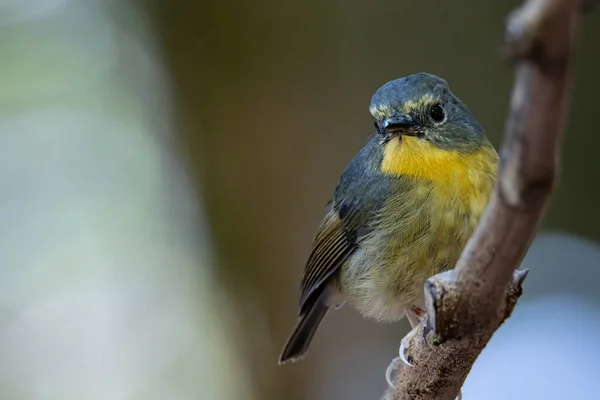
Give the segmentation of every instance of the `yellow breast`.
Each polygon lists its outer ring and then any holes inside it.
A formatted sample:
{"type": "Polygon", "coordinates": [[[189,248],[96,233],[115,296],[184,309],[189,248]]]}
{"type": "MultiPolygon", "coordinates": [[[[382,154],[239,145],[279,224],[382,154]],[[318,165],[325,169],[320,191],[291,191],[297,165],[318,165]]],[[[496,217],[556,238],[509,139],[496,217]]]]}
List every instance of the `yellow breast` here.
{"type": "Polygon", "coordinates": [[[498,160],[497,154],[491,145],[485,145],[478,151],[467,153],[438,148],[429,142],[414,137],[406,136],[402,140],[394,139],[385,145],[382,163],[382,172],[396,176],[405,176],[423,180],[431,183],[435,189],[436,201],[442,207],[449,202],[479,217],[483,213],[493,186],[498,160]]]}

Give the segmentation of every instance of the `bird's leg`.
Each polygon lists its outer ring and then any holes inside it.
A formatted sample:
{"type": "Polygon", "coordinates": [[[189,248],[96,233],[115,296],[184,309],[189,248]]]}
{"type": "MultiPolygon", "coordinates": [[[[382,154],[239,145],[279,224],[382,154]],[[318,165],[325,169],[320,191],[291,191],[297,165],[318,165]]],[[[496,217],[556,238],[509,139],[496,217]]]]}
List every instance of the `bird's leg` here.
{"type": "Polygon", "coordinates": [[[413,329],[424,319],[426,315],[426,311],[421,308],[417,306],[413,306],[406,314],[408,320],[410,324],[413,329]]]}
{"type": "Polygon", "coordinates": [[[399,350],[399,359],[405,364],[412,367],[412,364],[406,360],[405,355],[405,350],[408,343],[412,335],[416,334],[416,328],[419,324],[426,317],[426,311],[417,306],[414,306],[406,312],[406,316],[411,326],[412,330],[402,339],[399,350]]]}
{"type": "Polygon", "coordinates": [[[411,336],[416,333],[416,328],[426,315],[425,311],[419,307],[414,306],[411,308],[406,310],[405,314],[410,324],[412,329],[401,341],[398,357],[394,358],[386,370],[386,380],[391,387],[395,387],[392,381],[392,373],[396,371],[403,364],[412,367],[412,364],[405,358],[405,349],[410,340],[411,336]]]}

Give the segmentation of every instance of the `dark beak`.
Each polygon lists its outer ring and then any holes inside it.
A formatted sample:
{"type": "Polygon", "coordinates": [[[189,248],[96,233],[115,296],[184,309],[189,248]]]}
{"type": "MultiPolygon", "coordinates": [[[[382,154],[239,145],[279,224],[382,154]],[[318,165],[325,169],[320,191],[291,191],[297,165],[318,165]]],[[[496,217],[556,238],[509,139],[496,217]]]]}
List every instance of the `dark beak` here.
{"type": "Polygon", "coordinates": [[[414,128],[416,124],[410,117],[404,116],[399,116],[386,119],[383,123],[382,127],[388,135],[396,134],[413,136],[417,135],[413,128],[414,128]]]}

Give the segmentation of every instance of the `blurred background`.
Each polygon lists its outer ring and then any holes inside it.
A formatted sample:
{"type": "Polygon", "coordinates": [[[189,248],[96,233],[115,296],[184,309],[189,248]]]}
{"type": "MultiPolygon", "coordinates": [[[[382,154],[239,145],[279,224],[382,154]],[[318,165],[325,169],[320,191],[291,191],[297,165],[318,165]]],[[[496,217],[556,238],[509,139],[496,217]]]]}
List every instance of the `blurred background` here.
{"type": "MultiPolygon", "coordinates": [[[[364,320],[348,307],[327,316],[304,362],[278,367],[277,356],[296,319],[298,287],[313,235],[341,171],[362,145],[373,127],[367,110],[372,93],[386,81],[424,70],[442,76],[480,119],[495,145],[499,145],[512,83],[512,70],[499,56],[505,16],[519,2],[466,0],[460,2],[327,0],[281,1],[199,1],[3,0],[0,4],[0,394],[0,399],[326,399],[331,400],[378,399],[385,388],[384,372],[409,324],[380,325],[364,320]]],[[[599,13],[584,18],[577,50],[574,93],[560,184],[540,234],[523,264],[532,269],[521,302],[478,360],[463,389],[464,399],[595,399],[594,378],[600,375],[600,340],[592,333],[600,328],[600,212],[600,175],[595,148],[600,36],[599,13]]]]}

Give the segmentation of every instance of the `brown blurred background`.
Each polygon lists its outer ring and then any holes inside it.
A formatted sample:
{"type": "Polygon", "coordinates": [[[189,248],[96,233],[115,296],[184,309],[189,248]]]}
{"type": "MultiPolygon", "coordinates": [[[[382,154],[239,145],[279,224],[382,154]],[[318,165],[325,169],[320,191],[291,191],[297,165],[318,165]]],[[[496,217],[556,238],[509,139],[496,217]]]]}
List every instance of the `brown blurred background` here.
{"type": "MultiPolygon", "coordinates": [[[[12,399],[165,399],[377,399],[385,387],[384,372],[409,324],[382,326],[362,319],[348,307],[327,317],[303,363],[277,366],[277,356],[296,319],[298,286],[312,237],[341,171],[369,136],[372,125],[367,108],[374,91],[386,81],[424,70],[442,76],[479,118],[496,146],[500,143],[512,82],[512,69],[500,58],[504,19],[518,1],[355,1],[191,1],[9,0],[0,5],[0,180],[2,184],[0,250],[5,276],[0,304],[7,312],[0,325],[0,345],[9,355],[0,367],[0,398],[12,399]]],[[[472,398],[592,398],[586,385],[600,370],[600,341],[591,338],[584,349],[571,344],[568,353],[582,361],[574,367],[568,363],[564,341],[573,337],[571,317],[593,329],[600,324],[599,258],[600,220],[596,140],[600,23],[598,12],[584,19],[577,51],[574,94],[560,185],[543,228],[552,232],[535,243],[525,263],[532,269],[523,302],[475,367],[463,391],[472,398]],[[540,334],[551,341],[541,347],[540,334]],[[516,349],[529,339],[535,344],[516,349]],[[496,382],[511,382],[491,390],[496,382]],[[550,388],[543,393],[538,380],[550,388]]]]}

